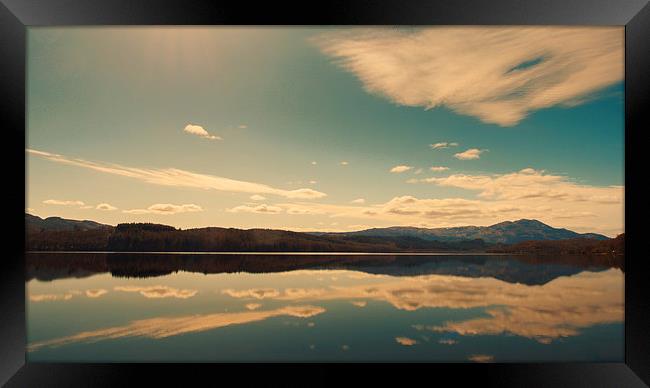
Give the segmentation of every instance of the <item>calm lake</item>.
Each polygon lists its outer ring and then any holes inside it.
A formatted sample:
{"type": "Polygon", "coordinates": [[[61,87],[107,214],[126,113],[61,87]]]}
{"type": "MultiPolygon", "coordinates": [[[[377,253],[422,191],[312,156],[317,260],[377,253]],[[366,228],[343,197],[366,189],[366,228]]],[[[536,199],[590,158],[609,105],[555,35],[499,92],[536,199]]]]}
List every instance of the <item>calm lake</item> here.
{"type": "Polygon", "coordinates": [[[624,351],[624,274],[621,259],[582,256],[552,258],[476,255],[345,255],[80,253],[30,253],[27,258],[27,319],[28,361],[112,362],[291,361],[297,362],[360,361],[502,362],[571,361],[623,362],[624,351]]]}

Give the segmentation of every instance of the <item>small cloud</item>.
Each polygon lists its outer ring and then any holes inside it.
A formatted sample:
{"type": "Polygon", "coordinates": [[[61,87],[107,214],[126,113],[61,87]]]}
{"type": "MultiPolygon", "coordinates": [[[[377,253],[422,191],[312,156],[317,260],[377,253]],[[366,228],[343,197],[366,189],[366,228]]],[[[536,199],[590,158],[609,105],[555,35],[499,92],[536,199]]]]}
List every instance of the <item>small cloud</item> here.
{"type": "Polygon", "coordinates": [[[262,306],[261,304],[257,303],[249,303],[244,306],[249,310],[255,310],[262,306]]]}
{"type": "Polygon", "coordinates": [[[317,162],[316,161],[312,161],[311,164],[312,165],[317,165],[317,162]]]}
{"type": "Polygon", "coordinates": [[[342,345],[341,349],[344,351],[348,351],[350,349],[349,345],[343,344],[345,345],[342,345]]]}
{"type": "Polygon", "coordinates": [[[446,345],[452,345],[457,344],[457,341],[452,339],[440,339],[438,342],[438,343],[446,345]]]}
{"type": "Polygon", "coordinates": [[[314,327],[315,325],[315,323],[313,322],[308,322],[307,325],[309,327],[314,327]]]}
{"type": "Polygon", "coordinates": [[[450,170],[449,169],[448,167],[440,166],[433,166],[435,167],[430,167],[430,170],[434,172],[438,172],[450,170]]]}
{"type": "Polygon", "coordinates": [[[180,205],[170,204],[155,204],[150,206],[146,209],[137,209],[123,210],[123,213],[132,214],[155,214],[168,215],[180,213],[195,212],[202,212],[203,210],[201,206],[193,204],[184,204],[180,205]]]}
{"type": "Polygon", "coordinates": [[[342,161],[341,160],[340,165],[345,166],[349,165],[349,162],[347,161],[342,161]]]}
{"type": "Polygon", "coordinates": [[[418,344],[418,341],[410,338],[404,337],[396,337],[395,340],[400,344],[406,346],[412,346],[418,344]]]}
{"type": "Polygon", "coordinates": [[[104,289],[90,289],[85,291],[85,295],[90,298],[98,298],[106,294],[108,291],[104,289]]]}
{"type": "Polygon", "coordinates": [[[245,124],[241,124],[237,127],[240,129],[244,129],[248,128],[248,125],[245,124]]]}
{"type": "Polygon", "coordinates": [[[84,206],[85,204],[84,202],[76,200],[65,200],[49,199],[42,202],[45,204],[51,205],[66,206],[84,206]]]}
{"type": "Polygon", "coordinates": [[[107,203],[101,203],[96,206],[97,211],[98,210],[109,211],[117,210],[117,207],[115,207],[107,203]]]}
{"type": "Polygon", "coordinates": [[[311,180],[310,179],[309,184],[315,184],[318,182],[315,180],[311,180]]]}
{"type": "Polygon", "coordinates": [[[365,203],[365,199],[363,198],[357,198],[359,199],[352,200],[351,203],[354,204],[363,204],[365,203]]]}
{"type": "Polygon", "coordinates": [[[444,149],[446,148],[458,146],[459,144],[455,142],[440,142],[438,143],[430,144],[430,148],[433,149],[444,149]]]}
{"type": "Polygon", "coordinates": [[[225,210],[232,213],[247,213],[270,214],[276,214],[281,213],[283,209],[281,207],[264,204],[259,204],[261,205],[253,206],[243,205],[235,207],[230,209],[225,210]]]}
{"type": "Polygon", "coordinates": [[[249,197],[249,198],[254,201],[259,201],[266,200],[266,197],[265,197],[261,195],[256,194],[249,197]]]}
{"type": "Polygon", "coordinates": [[[414,167],[410,166],[403,165],[399,165],[390,169],[390,172],[393,173],[400,173],[405,172],[412,169],[414,167]]]}
{"type": "Polygon", "coordinates": [[[473,148],[465,151],[461,153],[457,153],[453,156],[460,160],[475,160],[480,158],[480,155],[486,150],[475,149],[477,148],[473,148]]]}
{"type": "Polygon", "coordinates": [[[418,175],[422,173],[423,171],[423,169],[421,168],[419,168],[413,172],[416,175],[418,175]]]}
{"type": "Polygon", "coordinates": [[[490,355],[480,354],[477,354],[473,355],[469,355],[468,360],[480,363],[485,363],[494,361],[494,356],[490,355]]]}
{"type": "Polygon", "coordinates": [[[355,306],[363,308],[364,307],[366,307],[367,303],[366,301],[352,301],[351,304],[355,306]]]}
{"type": "Polygon", "coordinates": [[[189,124],[184,127],[184,132],[191,134],[208,139],[213,140],[222,140],[222,138],[218,136],[214,135],[210,135],[202,126],[199,125],[189,124]]]}

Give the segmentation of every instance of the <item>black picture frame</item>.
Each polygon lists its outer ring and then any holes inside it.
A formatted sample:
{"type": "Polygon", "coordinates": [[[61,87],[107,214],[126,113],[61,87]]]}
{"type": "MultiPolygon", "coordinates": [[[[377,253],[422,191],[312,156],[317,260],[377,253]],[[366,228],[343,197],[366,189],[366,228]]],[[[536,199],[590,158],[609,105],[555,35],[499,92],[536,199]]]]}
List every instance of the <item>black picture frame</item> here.
{"type": "Polygon", "coordinates": [[[484,385],[540,387],[552,386],[619,387],[634,387],[650,385],[650,301],[647,283],[649,259],[643,256],[640,247],[643,234],[643,209],[647,209],[644,182],[643,160],[646,134],[650,126],[646,109],[650,106],[650,6],[645,0],[554,0],[548,1],[492,0],[468,1],[385,0],[380,2],[368,0],[251,3],[230,1],[76,0],[0,0],[0,104],[4,142],[1,156],[5,172],[5,227],[0,287],[1,319],[0,383],[13,387],[64,386],[120,386],[150,383],[156,378],[166,384],[187,385],[206,377],[211,385],[222,383],[225,377],[237,379],[238,386],[259,382],[282,385],[346,384],[355,382],[368,385],[373,381],[404,383],[417,376],[434,383],[450,378],[454,385],[472,382],[484,385]],[[26,344],[24,234],[25,182],[25,136],[26,28],[30,26],[85,25],[234,25],[392,25],[396,24],[417,25],[625,25],[625,217],[626,233],[625,286],[625,362],[609,364],[587,363],[510,364],[253,364],[77,364],[27,363],[25,357],[26,344]]]}

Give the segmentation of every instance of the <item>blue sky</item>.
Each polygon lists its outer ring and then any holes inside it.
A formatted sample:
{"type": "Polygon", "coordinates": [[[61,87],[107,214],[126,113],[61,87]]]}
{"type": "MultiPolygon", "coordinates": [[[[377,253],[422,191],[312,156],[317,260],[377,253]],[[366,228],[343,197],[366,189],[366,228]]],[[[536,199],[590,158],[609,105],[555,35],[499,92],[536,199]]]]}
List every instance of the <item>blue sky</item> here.
{"type": "Polygon", "coordinates": [[[613,234],[623,231],[623,95],[622,60],[623,30],[619,28],[582,28],[492,29],[484,33],[471,28],[407,29],[259,28],[29,28],[28,39],[28,138],[27,207],[36,215],[91,219],[111,224],[144,220],[184,227],[208,226],[263,227],[302,230],[349,230],[373,226],[405,225],[422,226],[487,225],[509,219],[536,218],[555,226],[613,234]],[[201,176],[184,176],[150,177],[170,168],[201,176]],[[199,126],[215,139],[183,131],[189,125],[199,126]],[[475,149],[479,158],[464,159],[458,154],[475,149]],[[517,68],[540,55],[545,55],[541,62],[517,68]],[[434,149],[430,145],[443,142],[458,145],[434,149]],[[394,166],[404,166],[404,173],[389,172],[394,166]],[[215,181],[211,177],[226,178],[240,183],[215,181]],[[273,188],[249,187],[241,181],[273,188]],[[431,172],[431,166],[448,168],[431,172]]]}

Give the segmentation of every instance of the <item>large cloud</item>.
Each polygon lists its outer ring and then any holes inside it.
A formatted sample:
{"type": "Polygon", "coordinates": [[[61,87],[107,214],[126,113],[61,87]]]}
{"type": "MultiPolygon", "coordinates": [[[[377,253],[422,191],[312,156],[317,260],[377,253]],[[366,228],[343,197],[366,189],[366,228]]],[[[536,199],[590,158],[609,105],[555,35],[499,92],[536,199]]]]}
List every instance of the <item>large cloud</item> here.
{"type": "Polygon", "coordinates": [[[471,175],[457,174],[439,178],[435,177],[418,180],[421,182],[434,183],[441,186],[453,187],[477,191],[479,197],[483,198],[516,201],[530,199],[541,199],[577,202],[591,202],[595,204],[606,204],[623,205],[623,186],[595,186],[581,185],[571,181],[565,176],[548,174],[541,170],[526,168],[514,173],[487,175],[471,175]]]}
{"type": "Polygon", "coordinates": [[[145,168],[129,167],[116,164],[88,161],[83,159],[71,158],[65,156],[37,150],[27,149],[29,155],[40,157],[59,163],[85,168],[106,173],[140,180],[152,184],[167,186],[234,192],[240,192],[254,194],[271,194],[293,199],[309,199],[326,197],[326,194],[309,188],[303,188],[292,190],[285,190],[276,188],[263,184],[237,180],[211,175],[203,174],[172,168],[145,168]]]}
{"type": "Polygon", "coordinates": [[[400,105],[430,108],[445,106],[461,114],[474,116],[485,122],[506,126],[515,125],[533,111],[557,105],[569,106],[579,104],[600,89],[624,79],[624,29],[620,27],[514,27],[440,27],[413,29],[369,28],[320,35],[315,40],[324,53],[334,58],[338,64],[358,77],[368,92],[383,96],[400,105]]]}

